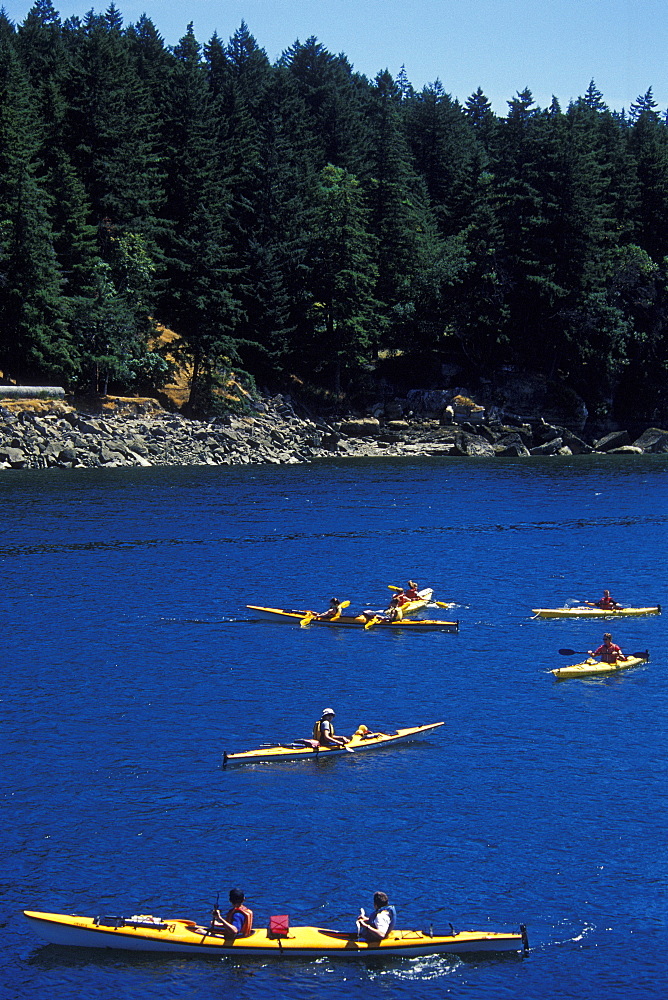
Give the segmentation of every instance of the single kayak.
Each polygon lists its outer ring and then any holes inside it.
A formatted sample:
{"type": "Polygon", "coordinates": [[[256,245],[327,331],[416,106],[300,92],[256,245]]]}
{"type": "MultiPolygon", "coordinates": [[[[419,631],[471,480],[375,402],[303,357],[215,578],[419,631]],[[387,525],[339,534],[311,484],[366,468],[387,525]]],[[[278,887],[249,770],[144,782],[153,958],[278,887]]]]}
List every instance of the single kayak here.
{"type": "Polygon", "coordinates": [[[418,599],[411,600],[401,606],[402,608],[403,616],[413,614],[423,609],[432,601],[433,595],[433,588],[426,588],[418,592],[418,599]]]}
{"type": "Polygon", "coordinates": [[[47,942],[63,946],[201,955],[266,958],[276,956],[289,956],[314,959],[322,957],[412,957],[439,954],[461,955],[529,951],[525,926],[521,925],[519,933],[480,931],[463,931],[445,934],[434,934],[413,930],[394,930],[382,941],[375,943],[357,941],[357,934],[308,926],[291,927],[281,936],[274,935],[267,929],[255,929],[248,937],[225,938],[190,920],[156,918],[149,915],[137,915],[130,917],[90,917],[25,910],[24,914],[34,931],[47,942]]]}
{"type": "Polygon", "coordinates": [[[638,666],[649,661],[649,653],[647,652],[642,656],[630,656],[625,660],[619,660],[614,663],[608,663],[590,658],[580,663],[550,670],[557,680],[595,676],[601,676],[613,674],[638,666]]]}
{"type": "Polygon", "coordinates": [[[546,609],[533,609],[533,613],[536,618],[548,619],[553,618],[613,618],[636,617],[647,615],[656,615],[661,614],[661,605],[651,607],[625,608],[610,610],[580,606],[568,608],[546,609]]]}
{"type": "Polygon", "coordinates": [[[333,747],[319,746],[315,740],[299,740],[289,744],[281,744],[249,751],[223,754],[223,764],[263,762],[279,760],[309,759],[326,757],[336,754],[366,750],[391,745],[401,741],[406,741],[440,727],[445,722],[439,722],[420,726],[400,729],[393,733],[387,734],[368,731],[366,726],[360,726],[345,747],[333,747]]]}
{"type": "MultiPolygon", "coordinates": [[[[420,632],[437,630],[458,631],[459,621],[446,621],[427,619],[393,621],[376,621],[372,630],[381,629],[403,629],[420,632]]],[[[298,623],[310,612],[306,610],[289,610],[247,605],[257,618],[298,623]]],[[[350,616],[342,615],[335,620],[311,618],[309,625],[317,625],[333,627],[349,627],[364,628],[369,620],[365,615],[350,616]]]]}

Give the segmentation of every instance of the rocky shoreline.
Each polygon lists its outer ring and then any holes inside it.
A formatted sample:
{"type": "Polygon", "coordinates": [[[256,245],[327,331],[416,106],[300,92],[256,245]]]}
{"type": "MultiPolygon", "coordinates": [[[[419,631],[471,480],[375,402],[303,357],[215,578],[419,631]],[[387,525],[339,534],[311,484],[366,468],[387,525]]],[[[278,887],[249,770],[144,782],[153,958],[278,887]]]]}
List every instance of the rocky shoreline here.
{"type": "Polygon", "coordinates": [[[331,421],[299,415],[290,397],[280,395],[256,401],[248,415],[228,415],[204,422],[162,409],[155,400],[112,397],[94,404],[59,400],[24,399],[0,400],[0,469],[97,468],[206,465],[301,464],[328,458],[449,456],[529,458],[533,456],[566,456],[592,453],[625,454],[668,453],[668,430],[649,428],[636,437],[621,429],[589,442],[568,428],[537,419],[503,416],[476,423],[444,413],[439,417],[388,412],[375,408],[374,415],[331,421]]]}

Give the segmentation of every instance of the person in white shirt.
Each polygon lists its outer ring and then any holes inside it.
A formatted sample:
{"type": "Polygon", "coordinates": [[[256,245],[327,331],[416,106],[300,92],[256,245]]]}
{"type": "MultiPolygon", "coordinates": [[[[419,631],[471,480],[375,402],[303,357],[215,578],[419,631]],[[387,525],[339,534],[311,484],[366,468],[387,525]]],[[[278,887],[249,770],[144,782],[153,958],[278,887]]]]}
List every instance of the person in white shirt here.
{"type": "Polygon", "coordinates": [[[364,909],[360,909],[360,915],[357,919],[358,934],[360,939],[372,943],[376,943],[385,939],[394,927],[396,916],[395,906],[389,904],[389,898],[385,892],[378,891],[373,896],[374,910],[367,918],[364,909]]]}

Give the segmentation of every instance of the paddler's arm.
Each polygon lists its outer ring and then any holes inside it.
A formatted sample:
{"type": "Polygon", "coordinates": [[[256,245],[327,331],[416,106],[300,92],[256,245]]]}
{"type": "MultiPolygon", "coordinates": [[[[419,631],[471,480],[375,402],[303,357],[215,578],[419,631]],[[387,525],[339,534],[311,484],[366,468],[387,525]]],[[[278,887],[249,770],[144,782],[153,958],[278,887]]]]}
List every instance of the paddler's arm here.
{"type": "Polygon", "coordinates": [[[238,935],[240,928],[238,928],[224,918],[218,909],[214,909],[212,916],[212,922],[211,929],[214,931],[222,931],[226,937],[235,937],[238,935]]]}
{"type": "Polygon", "coordinates": [[[377,941],[383,940],[386,935],[380,931],[369,922],[369,918],[365,916],[360,915],[357,919],[358,928],[364,927],[365,935],[377,941]]]}
{"type": "Polygon", "coordinates": [[[343,736],[331,736],[327,735],[322,737],[325,741],[325,745],[330,746],[336,746],[343,745],[347,744],[350,740],[343,736]]]}

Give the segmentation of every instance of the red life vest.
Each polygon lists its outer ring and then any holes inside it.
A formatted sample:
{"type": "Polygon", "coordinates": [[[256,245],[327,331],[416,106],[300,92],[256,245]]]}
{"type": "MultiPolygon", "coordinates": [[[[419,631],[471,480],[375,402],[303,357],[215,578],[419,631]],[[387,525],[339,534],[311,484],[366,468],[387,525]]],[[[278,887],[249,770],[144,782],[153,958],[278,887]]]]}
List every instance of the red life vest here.
{"type": "Polygon", "coordinates": [[[241,912],[244,916],[244,921],[241,929],[238,934],[239,937],[245,937],[250,935],[252,931],[253,921],[253,911],[248,908],[242,904],[233,907],[227,912],[225,919],[232,924],[235,914],[241,912]]]}

